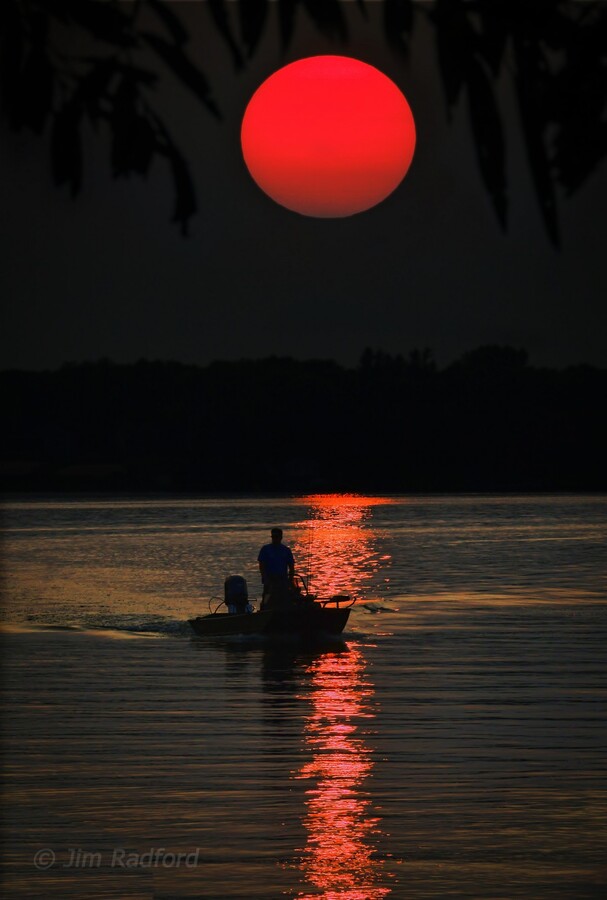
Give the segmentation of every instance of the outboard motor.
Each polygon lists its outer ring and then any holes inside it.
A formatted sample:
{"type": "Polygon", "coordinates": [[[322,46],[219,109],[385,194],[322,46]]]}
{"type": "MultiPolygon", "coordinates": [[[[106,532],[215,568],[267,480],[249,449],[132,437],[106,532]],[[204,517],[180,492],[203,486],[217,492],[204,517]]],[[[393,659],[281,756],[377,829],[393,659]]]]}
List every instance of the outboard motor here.
{"type": "Polygon", "coordinates": [[[226,577],[224,584],[224,602],[228,607],[230,614],[243,614],[247,612],[249,608],[247,583],[244,577],[237,575],[226,577]]]}

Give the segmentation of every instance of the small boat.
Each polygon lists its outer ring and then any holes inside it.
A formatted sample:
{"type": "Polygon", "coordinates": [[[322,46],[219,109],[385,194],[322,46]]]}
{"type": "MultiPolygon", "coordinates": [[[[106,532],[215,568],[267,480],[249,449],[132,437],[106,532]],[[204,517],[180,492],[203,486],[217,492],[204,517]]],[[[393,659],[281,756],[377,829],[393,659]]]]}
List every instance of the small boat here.
{"type": "Polygon", "coordinates": [[[194,632],[200,636],[220,636],[243,635],[275,636],[279,635],[292,636],[303,639],[312,639],[327,635],[341,635],[348,620],[353,599],[346,595],[335,595],[326,599],[320,599],[308,593],[306,584],[302,576],[296,576],[294,582],[274,606],[271,602],[260,610],[244,611],[252,608],[249,603],[245,580],[240,576],[231,576],[226,580],[224,599],[213,612],[188,620],[194,632]],[[229,612],[218,611],[224,604],[228,606],[229,612]]]}

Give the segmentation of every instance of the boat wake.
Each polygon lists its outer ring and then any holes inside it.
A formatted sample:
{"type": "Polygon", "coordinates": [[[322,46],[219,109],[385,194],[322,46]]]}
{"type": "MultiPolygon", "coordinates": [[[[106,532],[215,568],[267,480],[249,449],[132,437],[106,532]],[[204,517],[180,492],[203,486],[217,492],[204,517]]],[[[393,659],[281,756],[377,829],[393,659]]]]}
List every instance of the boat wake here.
{"type": "Polygon", "coordinates": [[[179,621],[158,617],[143,619],[130,615],[125,616],[97,617],[90,617],[78,623],[70,622],[51,622],[38,620],[34,617],[29,618],[26,622],[8,623],[0,624],[0,631],[7,633],[58,632],[91,634],[99,636],[107,635],[117,637],[121,636],[125,638],[148,637],[191,637],[191,630],[186,620],[179,621]]]}

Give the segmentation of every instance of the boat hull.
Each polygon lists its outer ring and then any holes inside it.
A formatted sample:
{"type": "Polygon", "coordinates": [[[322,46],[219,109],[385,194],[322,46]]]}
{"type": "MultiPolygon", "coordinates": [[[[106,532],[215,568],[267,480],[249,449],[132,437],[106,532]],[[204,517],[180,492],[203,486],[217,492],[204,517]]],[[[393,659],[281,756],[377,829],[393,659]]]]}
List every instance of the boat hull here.
{"type": "Polygon", "coordinates": [[[323,607],[318,604],[312,604],[289,610],[281,609],[271,610],[271,617],[265,632],[267,634],[296,634],[307,639],[322,634],[337,635],[342,633],[349,617],[350,609],[329,608],[323,607]]]}
{"type": "Polygon", "coordinates": [[[247,614],[213,613],[188,620],[190,625],[196,634],[204,636],[210,636],[262,634],[269,623],[271,615],[268,610],[247,614]]]}
{"type": "Polygon", "coordinates": [[[341,634],[347,622],[350,612],[350,608],[329,608],[316,603],[311,603],[303,606],[286,609],[267,609],[244,615],[232,615],[228,613],[213,613],[188,620],[195,633],[200,636],[260,635],[267,636],[290,635],[305,639],[309,639],[325,635],[336,635],[341,634]]]}

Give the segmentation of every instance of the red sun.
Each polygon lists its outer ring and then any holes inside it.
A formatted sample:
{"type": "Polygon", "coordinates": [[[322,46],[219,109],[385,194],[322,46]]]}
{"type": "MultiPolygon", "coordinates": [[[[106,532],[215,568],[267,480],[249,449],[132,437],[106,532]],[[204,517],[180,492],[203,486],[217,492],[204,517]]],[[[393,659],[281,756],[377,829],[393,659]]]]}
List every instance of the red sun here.
{"type": "Polygon", "coordinates": [[[250,174],[261,189],[279,204],[304,215],[319,217],[345,217],[374,206],[391,194],[403,179],[411,163],[415,146],[415,125],[409,104],[395,83],[371,65],[349,57],[328,55],[301,59],[280,69],[263,82],[251,98],[243,118],[241,136],[243,155],[250,174]]]}

